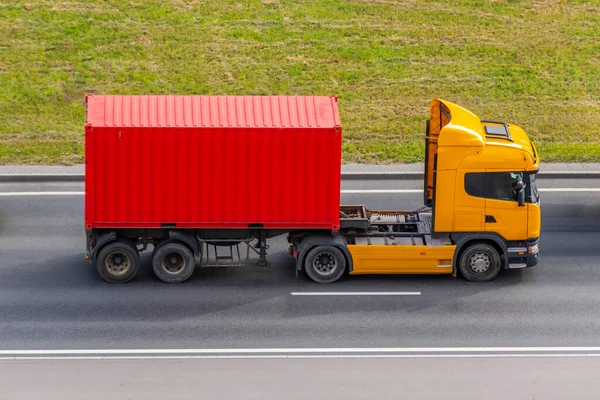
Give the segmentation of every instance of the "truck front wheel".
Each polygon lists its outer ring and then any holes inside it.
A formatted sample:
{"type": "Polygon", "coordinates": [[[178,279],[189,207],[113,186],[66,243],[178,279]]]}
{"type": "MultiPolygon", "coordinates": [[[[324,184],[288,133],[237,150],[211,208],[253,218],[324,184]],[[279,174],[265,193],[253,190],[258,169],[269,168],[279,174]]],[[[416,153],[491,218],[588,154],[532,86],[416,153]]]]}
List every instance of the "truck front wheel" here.
{"type": "Polygon", "coordinates": [[[132,242],[122,240],[118,240],[108,244],[101,249],[96,259],[96,268],[100,276],[106,281],[110,283],[124,283],[129,281],[135,277],[139,269],[139,254],[136,247],[132,242]]]}
{"type": "Polygon", "coordinates": [[[168,283],[180,283],[190,278],[195,268],[195,262],[193,253],[187,246],[179,242],[171,241],[160,243],[154,251],[152,261],[153,269],[157,277],[162,281],[168,283]]]}
{"type": "Polygon", "coordinates": [[[309,278],[318,283],[332,283],[338,280],[344,273],[346,269],[346,261],[344,255],[338,248],[331,246],[317,246],[309,251],[309,252],[304,259],[304,269],[309,278]]]}
{"type": "Polygon", "coordinates": [[[468,247],[462,252],[459,263],[461,274],[468,280],[474,282],[484,282],[494,279],[501,269],[501,257],[497,250],[491,245],[483,243],[477,243],[468,247]]]}

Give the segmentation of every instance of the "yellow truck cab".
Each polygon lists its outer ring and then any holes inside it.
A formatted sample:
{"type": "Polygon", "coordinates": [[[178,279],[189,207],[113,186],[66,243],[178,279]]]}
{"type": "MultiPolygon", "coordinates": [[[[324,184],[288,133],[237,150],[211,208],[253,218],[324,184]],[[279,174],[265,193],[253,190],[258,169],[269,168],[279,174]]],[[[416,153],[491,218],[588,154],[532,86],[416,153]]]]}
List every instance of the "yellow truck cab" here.
{"type": "Polygon", "coordinates": [[[427,123],[424,197],[425,207],[417,211],[370,210],[363,206],[341,206],[341,232],[348,257],[350,274],[459,274],[471,281],[488,281],[494,278],[502,268],[510,269],[530,267],[537,264],[541,219],[539,198],[535,179],[540,160],[535,147],[523,129],[515,125],[502,122],[482,120],[471,112],[449,101],[434,99],[430,107],[430,118],[427,123]]]}

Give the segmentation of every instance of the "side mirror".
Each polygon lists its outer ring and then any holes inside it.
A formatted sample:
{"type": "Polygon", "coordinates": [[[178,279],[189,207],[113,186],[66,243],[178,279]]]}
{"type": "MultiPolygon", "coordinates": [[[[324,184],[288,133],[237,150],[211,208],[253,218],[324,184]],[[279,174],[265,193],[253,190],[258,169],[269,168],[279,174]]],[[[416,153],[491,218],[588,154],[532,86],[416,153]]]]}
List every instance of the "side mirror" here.
{"type": "Polygon", "coordinates": [[[519,207],[523,207],[525,203],[525,185],[522,179],[517,180],[517,197],[518,205],[519,207]]]}

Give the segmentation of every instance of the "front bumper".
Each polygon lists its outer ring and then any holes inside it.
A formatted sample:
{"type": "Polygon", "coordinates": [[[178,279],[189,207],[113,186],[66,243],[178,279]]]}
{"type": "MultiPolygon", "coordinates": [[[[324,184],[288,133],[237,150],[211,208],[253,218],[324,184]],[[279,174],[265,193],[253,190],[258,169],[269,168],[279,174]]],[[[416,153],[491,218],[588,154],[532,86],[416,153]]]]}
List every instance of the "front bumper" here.
{"type": "Polygon", "coordinates": [[[519,246],[508,246],[508,262],[506,266],[507,269],[516,269],[533,267],[538,264],[539,258],[539,238],[533,238],[535,239],[530,239],[525,242],[519,243],[519,246]]]}
{"type": "Polygon", "coordinates": [[[538,264],[539,256],[539,252],[536,252],[538,253],[528,255],[527,258],[527,267],[532,267],[538,264]]]}

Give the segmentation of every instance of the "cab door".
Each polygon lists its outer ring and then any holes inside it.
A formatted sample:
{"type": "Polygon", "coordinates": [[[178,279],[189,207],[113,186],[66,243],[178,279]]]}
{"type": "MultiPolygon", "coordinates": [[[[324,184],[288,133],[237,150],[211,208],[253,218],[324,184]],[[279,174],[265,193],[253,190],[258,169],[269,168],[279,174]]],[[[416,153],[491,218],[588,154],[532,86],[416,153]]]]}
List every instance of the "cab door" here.
{"type": "Polygon", "coordinates": [[[485,182],[486,187],[485,204],[485,231],[497,233],[507,240],[522,240],[527,238],[528,234],[528,206],[519,206],[517,195],[517,180],[525,178],[523,172],[505,172],[487,171],[485,182]]]}
{"type": "MultiPolygon", "coordinates": [[[[485,171],[477,172],[467,172],[458,170],[456,182],[464,183],[464,185],[460,184],[456,184],[456,188],[453,212],[454,216],[453,221],[453,232],[480,232],[484,231],[484,225],[485,209],[486,205],[484,196],[481,196],[478,190],[480,186],[480,177],[486,175],[485,171]]],[[[454,185],[456,183],[450,182],[454,185]]]]}

